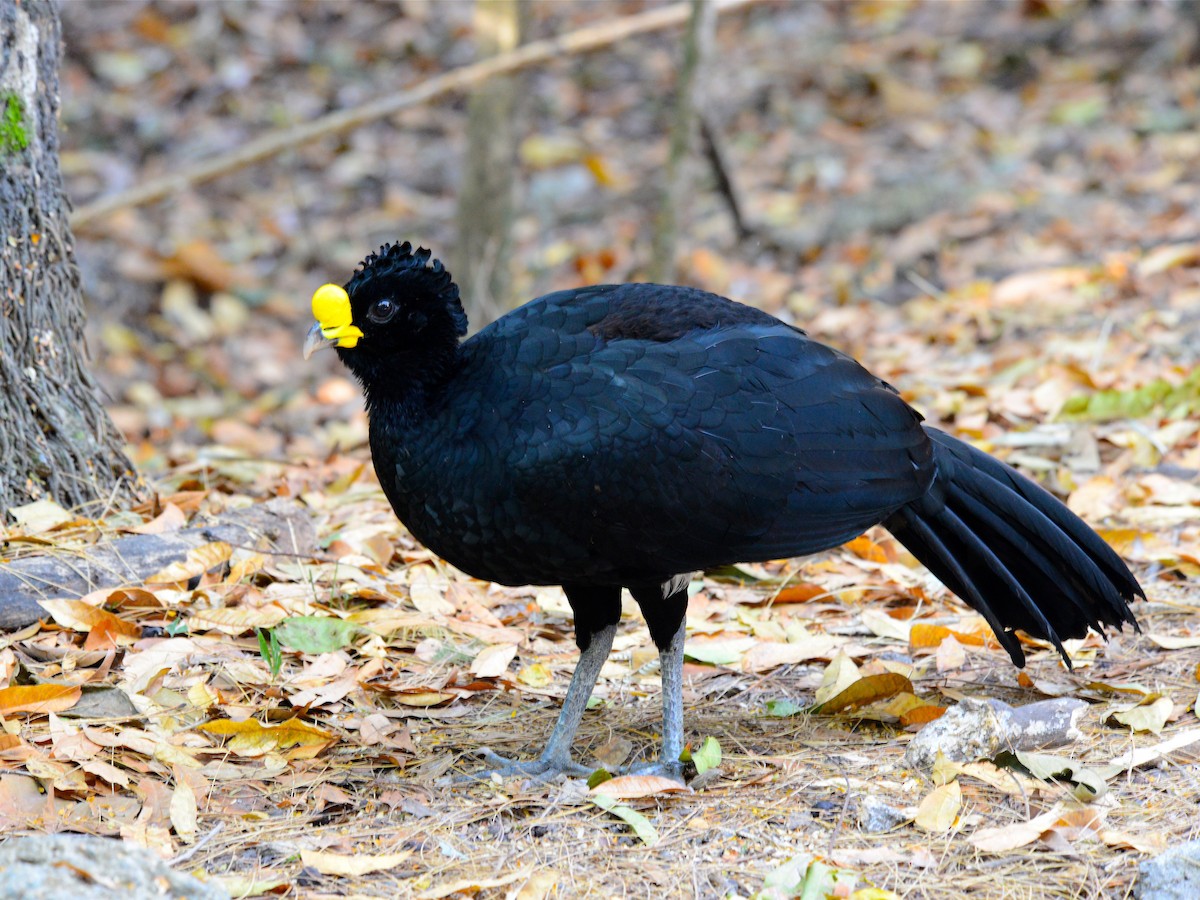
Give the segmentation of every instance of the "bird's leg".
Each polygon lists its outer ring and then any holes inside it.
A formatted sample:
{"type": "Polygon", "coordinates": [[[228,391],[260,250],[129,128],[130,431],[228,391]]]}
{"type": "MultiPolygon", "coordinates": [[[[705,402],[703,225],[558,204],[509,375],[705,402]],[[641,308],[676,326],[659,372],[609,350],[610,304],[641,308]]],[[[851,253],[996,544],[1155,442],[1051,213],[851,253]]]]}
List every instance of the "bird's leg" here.
{"type": "Polygon", "coordinates": [[[505,758],[486,748],[480,749],[480,755],[493,768],[472,777],[477,778],[493,775],[550,778],[560,773],[587,776],[592,770],[571,760],[571,747],[577,730],[602,667],[610,652],[620,614],[620,587],[586,587],[564,586],[576,617],[576,634],[581,653],[561,711],[544,750],[537,760],[519,762],[505,758]]]}
{"type": "Polygon", "coordinates": [[[659,652],[662,687],[662,747],[657,761],[635,766],[630,770],[638,774],[655,774],[679,780],[683,779],[683,766],[679,758],[684,746],[683,727],[682,671],[684,658],[685,620],[689,576],[680,576],[663,584],[647,588],[635,588],[630,591],[641,607],[659,652]]]}

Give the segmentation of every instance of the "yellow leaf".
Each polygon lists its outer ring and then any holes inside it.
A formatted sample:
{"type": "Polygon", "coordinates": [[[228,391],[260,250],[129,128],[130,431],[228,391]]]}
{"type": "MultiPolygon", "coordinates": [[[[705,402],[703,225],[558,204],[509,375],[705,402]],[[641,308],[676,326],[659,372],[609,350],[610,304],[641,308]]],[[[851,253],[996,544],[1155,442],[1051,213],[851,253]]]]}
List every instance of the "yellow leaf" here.
{"type": "Polygon", "coordinates": [[[829,714],[853,707],[861,706],[892,697],[902,692],[913,693],[913,685],[909,679],[900,674],[888,672],[864,677],[854,682],[820,705],[819,712],[829,714]]]}
{"type": "Polygon", "coordinates": [[[60,626],[82,632],[90,632],[94,629],[102,630],[116,642],[122,644],[131,644],[141,637],[141,629],[136,625],[126,621],[101,608],[77,599],[54,599],[39,601],[40,605],[47,610],[60,626]]]}
{"type": "Polygon", "coordinates": [[[1126,725],[1134,732],[1148,732],[1159,734],[1174,710],[1174,702],[1168,697],[1151,694],[1137,705],[1112,713],[1110,719],[1126,725]]]}
{"type": "Polygon", "coordinates": [[[246,607],[220,608],[196,611],[188,619],[189,627],[193,632],[198,629],[212,628],[232,636],[243,634],[258,628],[271,628],[280,623],[287,615],[286,611],[276,606],[263,606],[261,607],[246,607]]]}
{"type": "Polygon", "coordinates": [[[552,679],[552,674],[550,669],[541,663],[536,663],[524,667],[518,672],[517,679],[521,683],[531,687],[544,687],[551,683],[552,679]]]}
{"type": "Polygon", "coordinates": [[[956,780],[933,789],[920,803],[914,823],[923,830],[935,833],[945,833],[954,826],[961,808],[961,788],[956,780]]]}
{"type": "Polygon", "coordinates": [[[821,685],[815,693],[815,705],[820,706],[840,693],[859,679],[859,670],[849,656],[840,650],[824,671],[821,685]]]}
{"type": "Polygon", "coordinates": [[[16,520],[21,531],[26,534],[36,534],[48,531],[73,519],[72,514],[52,500],[42,499],[23,505],[9,508],[8,512],[16,520]]]}
{"type": "Polygon", "coordinates": [[[145,584],[170,584],[188,581],[203,574],[209,570],[228,561],[232,554],[232,547],[226,542],[212,542],[189,550],[184,560],[170,565],[145,579],[145,584]]]}
{"type": "Polygon", "coordinates": [[[59,712],[73,707],[81,697],[82,692],[79,686],[56,684],[41,684],[28,686],[12,686],[0,689],[0,716],[19,712],[42,713],[59,712]]]}
{"type": "Polygon", "coordinates": [[[269,752],[296,747],[288,756],[293,759],[310,758],[336,741],[336,736],[294,718],[275,725],[263,725],[253,718],[238,723],[231,720],[218,720],[197,726],[200,730],[216,736],[229,738],[227,748],[238,755],[252,757],[261,756],[269,752]]]}
{"type": "Polygon", "coordinates": [[[303,865],[312,868],[325,875],[344,876],[360,876],[393,868],[411,857],[411,851],[390,854],[372,855],[361,854],[345,855],[306,849],[301,849],[300,854],[303,865]]]}

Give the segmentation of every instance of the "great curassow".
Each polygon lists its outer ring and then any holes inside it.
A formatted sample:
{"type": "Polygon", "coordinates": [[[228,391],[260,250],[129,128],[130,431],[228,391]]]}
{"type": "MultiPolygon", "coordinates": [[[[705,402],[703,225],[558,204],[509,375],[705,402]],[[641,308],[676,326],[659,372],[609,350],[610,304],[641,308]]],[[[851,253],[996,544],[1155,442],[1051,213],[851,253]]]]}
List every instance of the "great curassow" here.
{"type": "Polygon", "coordinates": [[[923,422],[892,388],[845,355],[761,311],[697,289],[649,284],[607,285],[560,291],[526,303],[464,341],[468,322],[449,272],[429,253],[405,242],[369,255],[344,288],[326,284],[313,295],[314,324],[303,352],[331,345],[361,383],[369,416],[371,453],[382,488],[402,523],[428,548],[471,576],[507,585],[561,585],[574,613],[576,638],[582,654],[548,743],[538,760],[518,763],[481,751],[498,773],[542,776],[588,771],[570,757],[573,738],[614,637],[625,587],[640,606],[660,655],[663,697],[662,747],[658,763],[642,769],[680,775],[683,745],[682,675],[687,588],[693,572],[721,565],[792,557],[832,548],[880,522],[948,587],[983,615],[1017,666],[1025,660],[1015,629],[1052,643],[1066,657],[1061,640],[1136,621],[1127,605],[1144,592],[1115,551],[1050,493],[994,458],[923,422]]]}

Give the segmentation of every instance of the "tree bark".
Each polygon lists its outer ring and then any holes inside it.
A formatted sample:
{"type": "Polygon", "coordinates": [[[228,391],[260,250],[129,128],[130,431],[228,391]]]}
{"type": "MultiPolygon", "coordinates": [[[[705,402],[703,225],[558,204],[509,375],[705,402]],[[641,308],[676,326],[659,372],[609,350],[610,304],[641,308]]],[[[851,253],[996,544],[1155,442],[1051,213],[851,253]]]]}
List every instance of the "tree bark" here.
{"type": "MultiPolygon", "coordinates": [[[[453,269],[470,323],[477,330],[512,307],[510,258],[512,225],[515,213],[516,141],[521,75],[515,74],[491,79],[472,93],[468,102],[467,148],[458,205],[458,240],[453,269]]],[[[477,0],[475,16],[477,41],[482,56],[494,56],[513,51],[521,42],[528,0],[477,0]]]]}
{"type": "Polygon", "coordinates": [[[68,217],[70,208],[62,189],[57,128],[61,34],[57,7],[49,0],[0,0],[0,422],[0,510],[47,497],[69,508],[126,502],[136,496],[140,483],[122,448],[123,440],[105,413],[85,364],[83,303],[68,217]]]}

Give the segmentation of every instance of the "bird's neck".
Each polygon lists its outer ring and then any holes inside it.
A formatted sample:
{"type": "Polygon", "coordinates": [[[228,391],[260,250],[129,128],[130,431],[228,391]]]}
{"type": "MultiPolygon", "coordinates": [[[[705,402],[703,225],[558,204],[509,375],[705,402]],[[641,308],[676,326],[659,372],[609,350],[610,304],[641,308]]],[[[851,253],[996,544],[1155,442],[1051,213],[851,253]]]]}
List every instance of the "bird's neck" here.
{"type": "Polygon", "coordinates": [[[420,354],[399,353],[385,357],[354,361],[351,369],[362,385],[368,414],[373,422],[383,418],[400,427],[417,425],[430,415],[430,410],[438,404],[448,382],[460,365],[460,355],[457,345],[442,348],[437,352],[426,351],[420,354]]]}

